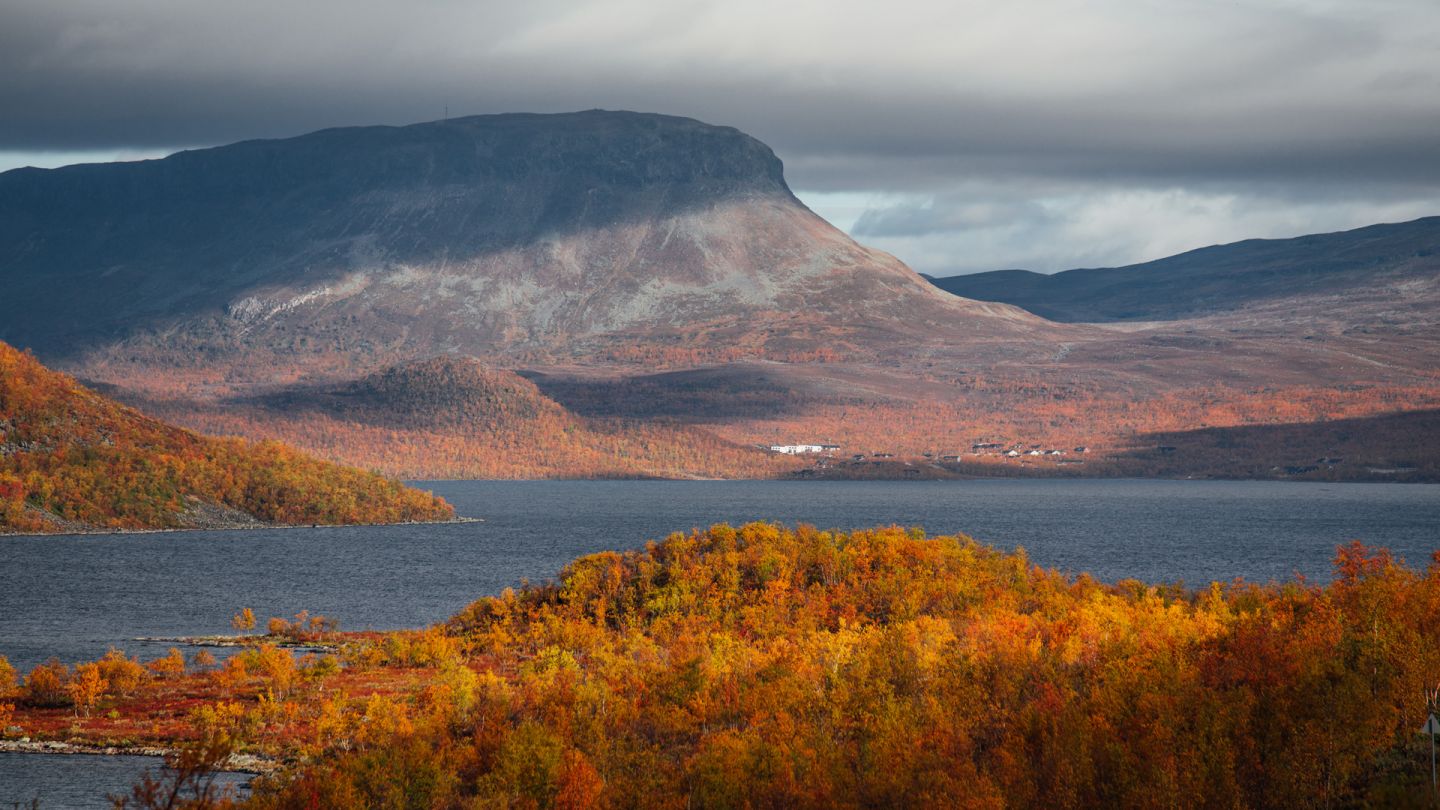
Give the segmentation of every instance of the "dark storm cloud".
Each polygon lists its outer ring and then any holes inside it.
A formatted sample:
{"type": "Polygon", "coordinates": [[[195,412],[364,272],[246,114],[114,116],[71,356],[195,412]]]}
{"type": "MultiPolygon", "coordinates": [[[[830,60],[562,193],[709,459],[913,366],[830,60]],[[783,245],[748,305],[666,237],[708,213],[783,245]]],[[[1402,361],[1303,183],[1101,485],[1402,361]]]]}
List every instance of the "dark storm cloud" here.
{"type": "Polygon", "coordinates": [[[813,193],[883,193],[912,195],[857,222],[857,232],[883,239],[994,232],[1001,222],[976,223],[982,213],[1044,231],[1076,215],[1056,200],[1184,190],[1193,199],[1239,195],[1254,200],[1334,198],[1380,213],[1381,205],[1440,197],[1440,7],[1431,0],[1091,0],[1029,0],[1015,3],[710,0],[494,3],[381,0],[223,3],[188,0],[0,0],[0,152],[159,150],[296,134],[325,126],[409,122],[470,113],[616,108],[662,111],[738,126],[772,145],[785,161],[792,186],[813,193]]]}

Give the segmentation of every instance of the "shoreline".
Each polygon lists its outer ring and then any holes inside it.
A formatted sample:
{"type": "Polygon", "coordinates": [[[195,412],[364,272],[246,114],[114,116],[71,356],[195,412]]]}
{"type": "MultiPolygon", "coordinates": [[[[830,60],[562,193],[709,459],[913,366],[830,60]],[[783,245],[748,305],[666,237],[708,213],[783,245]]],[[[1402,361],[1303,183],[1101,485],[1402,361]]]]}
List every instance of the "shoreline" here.
{"type": "Polygon", "coordinates": [[[338,644],[296,641],[287,638],[264,635],[204,635],[200,636],[186,636],[134,637],[130,641],[149,644],[174,644],[195,647],[232,648],[242,648],[256,645],[260,643],[269,643],[283,649],[320,653],[337,653],[340,648],[338,644]]]}
{"type": "MultiPolygon", "coordinates": [[[[1061,475],[1037,474],[995,475],[969,473],[941,477],[891,476],[887,475],[865,476],[788,475],[781,477],[691,478],[644,477],[612,478],[576,477],[488,478],[425,478],[405,479],[414,484],[437,483],[535,483],[558,482],[568,483],[591,482],[601,483],[650,482],[680,483],[859,482],[932,483],[938,481],[960,482],[992,480],[1025,481],[1049,480],[1072,481],[1164,481],[1187,482],[1196,481],[1253,483],[1434,485],[1440,484],[1440,478],[1396,478],[1364,477],[1337,479],[1326,479],[1283,477],[1234,477],[1211,475],[1140,476],[1134,475],[1071,474],[1061,475]]],[[[286,528],[308,528],[307,525],[286,528]]],[[[402,524],[372,524],[377,525],[406,525],[402,524]]]]}
{"type": "MultiPolygon", "coordinates": [[[[20,738],[16,740],[0,739],[0,754],[8,753],[35,754],[57,756],[132,756],[164,759],[179,753],[179,749],[161,746],[131,745],[113,745],[20,738]]],[[[242,773],[256,776],[271,775],[284,767],[278,761],[250,754],[232,754],[223,768],[223,772],[242,773]]]]}
{"type": "Polygon", "coordinates": [[[0,538],[15,537],[101,536],[106,535],[155,534],[193,532],[273,530],[310,529],[325,529],[371,527],[445,525],[484,523],[486,519],[475,517],[457,517],[444,520],[420,521],[406,521],[390,523],[312,524],[243,524],[189,527],[133,529],[105,529],[101,528],[85,530],[48,532],[0,532],[0,538]]]}

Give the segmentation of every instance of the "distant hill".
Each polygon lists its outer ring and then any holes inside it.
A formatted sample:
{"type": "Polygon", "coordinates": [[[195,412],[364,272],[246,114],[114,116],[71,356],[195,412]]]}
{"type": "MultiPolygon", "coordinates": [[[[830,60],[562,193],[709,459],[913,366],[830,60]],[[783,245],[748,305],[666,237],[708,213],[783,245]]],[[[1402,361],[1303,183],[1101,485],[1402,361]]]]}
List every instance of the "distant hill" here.
{"type": "Polygon", "coordinates": [[[314,411],[349,420],[390,427],[476,431],[510,430],[524,423],[546,420],[570,421],[574,419],[560,405],[543,395],[532,382],[509,371],[491,368],[470,358],[437,357],[384,369],[351,382],[313,386],[296,386],[258,399],[265,407],[288,413],[314,411]]]}
{"type": "Polygon", "coordinates": [[[1429,217],[1405,223],[1376,225],[1343,232],[1270,240],[1257,239],[1199,249],[1156,261],[1116,268],[1078,269],[1047,275],[1017,269],[930,279],[937,287],[966,298],[1012,304],[1046,318],[1066,322],[1099,322],[1172,320],[1210,315],[1283,300],[1328,297],[1358,289],[1368,296],[1389,292],[1395,301],[1422,295],[1440,301],[1440,217],[1429,217]]]}
{"type": "Polygon", "coordinates": [[[464,478],[765,477],[791,472],[799,463],[671,420],[648,421],[611,415],[580,415],[561,405],[523,376],[467,357],[442,356],[382,369],[352,381],[283,385],[266,392],[212,403],[166,400],[145,402],[146,409],[210,433],[278,438],[326,458],[408,477],[464,478]]]}
{"type": "Polygon", "coordinates": [[[454,511],[441,499],[374,474],[322,462],[275,443],[252,444],[236,439],[212,439],[154,420],[82,386],[66,375],[48,370],[28,354],[0,342],[0,531],[78,531],[99,529],[196,528],[266,524],[334,524],[449,519],[454,511]]]}

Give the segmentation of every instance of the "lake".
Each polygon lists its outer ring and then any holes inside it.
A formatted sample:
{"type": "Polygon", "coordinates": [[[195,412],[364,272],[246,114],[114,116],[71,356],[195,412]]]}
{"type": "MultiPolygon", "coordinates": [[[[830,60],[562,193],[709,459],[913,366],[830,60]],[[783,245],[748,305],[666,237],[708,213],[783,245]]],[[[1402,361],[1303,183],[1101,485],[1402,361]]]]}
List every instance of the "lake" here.
{"type": "MultiPolygon", "coordinates": [[[[551,579],[572,558],[601,550],[637,548],[672,531],[760,519],[810,523],[823,528],[851,528],[890,524],[925,527],[931,534],[962,532],[1006,550],[1022,545],[1036,563],[1067,572],[1197,585],[1240,577],[1262,581],[1300,576],[1327,581],[1335,546],[1353,539],[1387,547],[1417,567],[1440,547],[1440,485],[1348,484],[1267,482],[1095,480],[982,480],[923,482],[706,482],[645,481],[421,482],[482,523],[437,525],[0,538],[0,652],[24,669],[54,654],[69,662],[98,657],[112,644],[145,657],[162,655],[166,645],[135,643],[135,637],[228,633],[230,616],[242,607],[252,607],[261,621],[305,609],[337,618],[348,629],[413,627],[444,619],[474,599],[522,581],[551,579]]],[[[0,807],[41,794],[45,807],[106,807],[101,787],[90,804],[63,799],[18,755],[0,754],[0,807]]],[[[65,757],[68,782],[89,769],[81,757],[65,757]]]]}
{"type": "MultiPolygon", "coordinates": [[[[32,801],[39,800],[39,810],[62,810],[112,807],[106,795],[126,796],[144,771],[156,772],[161,761],[156,758],[139,756],[64,755],[33,753],[0,753],[0,807],[8,810],[18,804],[21,810],[29,810],[32,801]]],[[[216,784],[241,794],[252,777],[244,774],[225,773],[217,775],[216,784]]]]}

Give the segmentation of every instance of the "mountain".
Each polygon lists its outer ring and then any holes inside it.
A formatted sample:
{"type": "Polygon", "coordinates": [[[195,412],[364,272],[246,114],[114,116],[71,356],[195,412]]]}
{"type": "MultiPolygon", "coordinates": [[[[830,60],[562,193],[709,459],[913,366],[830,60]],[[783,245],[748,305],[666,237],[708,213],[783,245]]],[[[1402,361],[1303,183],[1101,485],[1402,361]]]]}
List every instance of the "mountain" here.
{"type": "MultiPolygon", "coordinates": [[[[780,159],[763,143],[735,129],[658,114],[591,111],[571,114],[482,116],[396,127],[353,127],[185,152],[159,160],[0,173],[0,336],[130,405],[194,431],[288,442],[327,459],[409,477],[748,477],[781,474],[824,459],[778,459],[757,445],[842,445],[847,456],[945,459],[978,444],[1081,446],[1119,455],[1146,434],[1261,424],[1302,424],[1440,408],[1440,298],[1433,261],[1435,219],[1333,235],[1211,248],[1138,268],[964,277],[987,302],[951,295],[891,256],[863,247],[808,210],[788,189],[780,159]]],[[[1375,424],[1399,437],[1414,423],[1382,420],[1375,424]]]]}
{"type": "Polygon", "coordinates": [[[1440,304],[1440,217],[1429,217],[1405,223],[1376,225],[1343,232],[1270,240],[1257,239],[1199,249],[1155,261],[1116,268],[1077,269],[1046,275],[1016,269],[932,279],[933,285],[959,296],[1011,304],[1057,322],[1163,321],[1208,316],[1300,299],[1329,301],[1343,295],[1349,304],[1409,306],[1421,299],[1440,304]]]}
{"type": "Polygon", "coordinates": [[[785,184],[781,162],[767,146],[737,130],[669,116],[599,110],[572,114],[479,116],[399,127],[353,127],[185,152],[156,160],[0,173],[0,338],[65,363],[135,361],[152,368],[243,368],[260,377],[293,369],[365,371],[440,354],[552,360],[663,352],[716,335],[716,357],[746,340],[769,356],[798,357],[837,346],[871,354],[936,330],[978,339],[1022,337],[1044,323],[1013,308],[962,301],[938,292],[892,256],[862,247],[808,210],[785,184]]]}
{"type": "Polygon", "coordinates": [[[34,357],[0,342],[0,531],[77,531],[95,529],[194,528],[234,525],[395,522],[451,518],[454,511],[441,499],[371,473],[317,461],[276,443],[252,444],[234,439],[211,439],[163,423],[114,402],[41,365],[34,357]]]}

